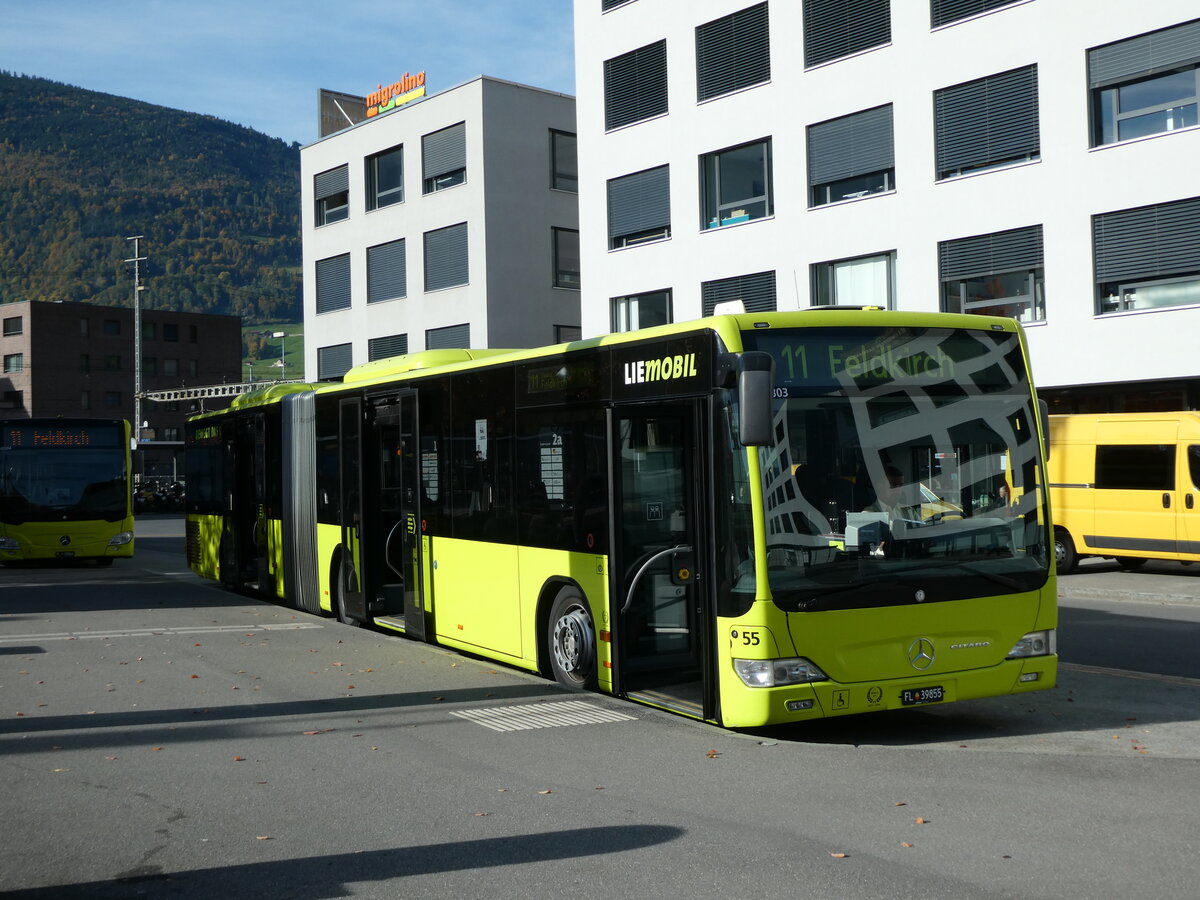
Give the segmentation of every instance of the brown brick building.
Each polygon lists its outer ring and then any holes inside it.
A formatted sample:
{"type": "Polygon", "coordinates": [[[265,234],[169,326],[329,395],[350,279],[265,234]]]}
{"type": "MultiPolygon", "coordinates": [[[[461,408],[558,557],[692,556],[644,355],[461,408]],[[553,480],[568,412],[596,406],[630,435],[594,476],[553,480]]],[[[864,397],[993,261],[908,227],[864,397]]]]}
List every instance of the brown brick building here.
{"type": "MultiPolygon", "coordinates": [[[[134,318],[132,309],[72,303],[24,301],[0,305],[0,358],[0,419],[60,415],[135,420],[134,318]]],[[[142,316],[142,392],[239,382],[241,365],[241,317],[143,309],[142,316]]],[[[185,419],[200,406],[197,401],[142,402],[141,419],[147,423],[136,468],[148,477],[171,477],[182,471],[181,446],[185,419]]],[[[228,406],[229,398],[203,400],[208,409],[228,406]]]]}

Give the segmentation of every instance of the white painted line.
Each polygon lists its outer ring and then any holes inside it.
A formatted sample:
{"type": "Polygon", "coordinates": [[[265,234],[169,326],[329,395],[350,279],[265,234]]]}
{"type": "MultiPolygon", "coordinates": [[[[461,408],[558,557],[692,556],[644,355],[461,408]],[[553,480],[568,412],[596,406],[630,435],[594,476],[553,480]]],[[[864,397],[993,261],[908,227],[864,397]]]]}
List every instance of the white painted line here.
{"type": "Polygon", "coordinates": [[[118,638],[227,633],[257,634],[263,632],[304,630],[325,628],[321,623],[290,623],[255,625],[216,625],[185,627],[149,627],[121,630],[96,630],[35,634],[8,635],[0,636],[0,644],[10,644],[66,640],[95,639],[114,639],[118,638]]]}
{"type": "Polygon", "coordinates": [[[588,724],[604,724],[621,721],[636,721],[636,717],[619,712],[608,710],[580,701],[566,701],[562,702],[535,704],[519,706],[489,707],[470,710],[452,711],[450,715],[470,721],[495,731],[502,732],[588,724]]]}

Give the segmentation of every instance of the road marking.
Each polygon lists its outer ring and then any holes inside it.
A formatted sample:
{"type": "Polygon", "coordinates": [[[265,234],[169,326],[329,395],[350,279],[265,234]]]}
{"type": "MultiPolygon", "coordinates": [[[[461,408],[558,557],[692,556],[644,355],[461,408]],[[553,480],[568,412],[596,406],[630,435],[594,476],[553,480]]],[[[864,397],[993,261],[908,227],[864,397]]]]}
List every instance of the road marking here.
{"type": "Polygon", "coordinates": [[[1170,675],[1112,668],[1060,662],[1059,666],[1063,669],[1089,674],[1105,675],[1140,680],[1148,680],[1192,687],[1200,687],[1200,679],[1170,675]]]}
{"type": "Polygon", "coordinates": [[[636,721],[636,717],[619,712],[608,710],[580,701],[566,701],[518,706],[495,707],[457,711],[451,711],[451,715],[471,721],[493,730],[501,732],[587,724],[602,724],[621,721],[636,721]]]}
{"type": "Polygon", "coordinates": [[[287,623],[285,624],[251,625],[215,625],[184,627],[150,627],[120,630],[110,630],[11,635],[0,636],[0,644],[23,643],[41,641],[97,639],[224,633],[239,633],[248,634],[269,631],[283,631],[317,629],[325,627],[318,623],[287,623]]]}

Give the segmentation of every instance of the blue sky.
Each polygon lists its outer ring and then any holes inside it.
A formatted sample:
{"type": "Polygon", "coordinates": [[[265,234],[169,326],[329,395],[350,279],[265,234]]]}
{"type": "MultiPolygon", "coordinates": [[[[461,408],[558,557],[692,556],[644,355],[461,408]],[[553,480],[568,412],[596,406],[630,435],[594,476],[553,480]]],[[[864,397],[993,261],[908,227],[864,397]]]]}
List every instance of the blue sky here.
{"type": "Polygon", "coordinates": [[[570,94],[574,94],[572,0],[31,0],[0,0],[0,70],[35,76],[183,110],[213,115],[289,141],[306,144],[316,140],[317,92],[321,87],[362,96],[409,73],[425,71],[430,94],[484,74],[570,94]]]}

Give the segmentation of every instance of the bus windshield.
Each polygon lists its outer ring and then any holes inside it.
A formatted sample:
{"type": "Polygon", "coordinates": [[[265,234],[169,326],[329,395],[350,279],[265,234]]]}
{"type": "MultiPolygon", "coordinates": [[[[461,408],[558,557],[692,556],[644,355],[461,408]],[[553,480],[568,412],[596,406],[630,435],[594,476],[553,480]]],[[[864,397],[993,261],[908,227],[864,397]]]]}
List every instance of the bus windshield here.
{"type": "Polygon", "coordinates": [[[123,449],[53,449],[37,448],[0,450],[0,521],[10,525],[32,522],[95,520],[116,521],[128,516],[129,490],[124,469],[126,457],[123,449]]]}
{"type": "Polygon", "coordinates": [[[1046,509],[1032,394],[1017,333],[941,328],[808,329],[761,330],[746,334],[746,348],[769,352],[775,360],[774,444],[759,449],[767,530],[767,565],[772,595],[782,608],[793,611],[896,605],[1031,591],[1045,583],[1049,565],[1046,509]]]}

